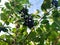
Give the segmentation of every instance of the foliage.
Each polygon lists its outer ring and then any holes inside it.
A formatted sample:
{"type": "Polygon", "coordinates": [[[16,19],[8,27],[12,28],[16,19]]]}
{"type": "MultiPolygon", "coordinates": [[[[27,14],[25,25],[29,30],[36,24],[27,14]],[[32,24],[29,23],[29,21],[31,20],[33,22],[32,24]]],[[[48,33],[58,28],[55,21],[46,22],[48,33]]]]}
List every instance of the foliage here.
{"type": "Polygon", "coordinates": [[[0,14],[1,19],[0,20],[4,22],[4,25],[1,21],[0,24],[0,32],[2,31],[7,34],[2,34],[0,37],[0,45],[60,45],[60,10],[57,10],[59,9],[51,5],[51,3],[52,5],[51,0],[44,0],[43,4],[42,4],[41,8],[44,13],[42,17],[42,14],[41,17],[38,13],[41,13],[38,11],[36,12],[39,12],[36,14],[28,14],[28,9],[23,6],[26,6],[27,4],[30,5],[29,1],[27,0],[9,0],[9,2],[6,2],[5,5],[7,7],[4,7],[1,9],[2,11],[0,14]],[[10,27],[9,26],[10,23],[15,24],[15,26],[16,27],[12,28],[14,26],[10,27]]]}

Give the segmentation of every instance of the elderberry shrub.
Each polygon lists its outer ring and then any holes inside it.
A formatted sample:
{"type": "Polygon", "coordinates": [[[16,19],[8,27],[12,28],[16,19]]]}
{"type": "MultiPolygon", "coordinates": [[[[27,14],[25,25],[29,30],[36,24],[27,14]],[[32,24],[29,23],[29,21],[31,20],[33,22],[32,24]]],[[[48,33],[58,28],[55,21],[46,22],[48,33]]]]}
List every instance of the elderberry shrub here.
{"type": "Polygon", "coordinates": [[[57,9],[58,5],[58,1],[56,0],[52,0],[52,5],[54,5],[57,9]]]}
{"type": "Polygon", "coordinates": [[[4,27],[0,27],[0,33],[2,31],[7,32],[8,30],[4,27]]]}

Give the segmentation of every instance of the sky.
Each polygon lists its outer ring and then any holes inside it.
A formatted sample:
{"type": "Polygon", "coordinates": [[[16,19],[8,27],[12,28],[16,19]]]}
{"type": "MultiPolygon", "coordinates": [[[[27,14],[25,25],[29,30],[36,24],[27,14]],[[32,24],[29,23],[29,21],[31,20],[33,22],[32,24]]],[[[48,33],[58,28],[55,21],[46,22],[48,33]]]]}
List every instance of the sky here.
{"type": "Polygon", "coordinates": [[[34,13],[32,12],[36,11],[36,9],[37,9],[41,10],[41,6],[44,0],[30,0],[28,1],[32,4],[29,10],[30,13],[34,13]]]}

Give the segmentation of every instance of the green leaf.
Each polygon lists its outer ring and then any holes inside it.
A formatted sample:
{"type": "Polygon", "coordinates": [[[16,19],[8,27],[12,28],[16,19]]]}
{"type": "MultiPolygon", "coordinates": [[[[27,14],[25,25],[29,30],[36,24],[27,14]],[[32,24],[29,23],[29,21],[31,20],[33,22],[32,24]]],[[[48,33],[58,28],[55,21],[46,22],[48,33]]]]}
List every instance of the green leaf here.
{"type": "Polygon", "coordinates": [[[42,4],[41,8],[43,11],[47,11],[47,9],[51,8],[51,0],[47,1],[49,0],[44,0],[43,4],[42,4]]]}
{"type": "Polygon", "coordinates": [[[40,23],[45,24],[49,23],[49,21],[44,19],[44,20],[40,23]]]}
{"type": "Polygon", "coordinates": [[[42,31],[39,26],[36,30],[38,35],[41,35],[42,33],[42,31]]]}
{"type": "Polygon", "coordinates": [[[23,4],[29,3],[29,0],[23,0],[21,1],[22,3],[23,4]]]}
{"type": "Polygon", "coordinates": [[[11,5],[7,2],[6,1],[5,6],[9,9],[11,9],[11,5]]]}
{"type": "Polygon", "coordinates": [[[6,21],[8,18],[6,14],[5,13],[1,13],[1,19],[4,21],[6,21]]]}
{"type": "Polygon", "coordinates": [[[32,15],[33,18],[35,18],[39,19],[41,17],[38,15],[32,15]]]}
{"type": "Polygon", "coordinates": [[[15,33],[16,33],[17,29],[16,31],[16,28],[12,28],[12,32],[15,33]]]}
{"type": "Polygon", "coordinates": [[[30,33],[28,37],[29,40],[34,41],[36,37],[36,31],[35,33],[34,31],[30,33]]]}
{"type": "Polygon", "coordinates": [[[39,22],[36,20],[34,20],[34,25],[36,26],[39,22]]]}
{"type": "Polygon", "coordinates": [[[56,25],[55,21],[53,24],[52,22],[51,29],[56,31],[60,30],[60,25],[59,27],[58,22],[56,25]]]}
{"type": "Polygon", "coordinates": [[[2,26],[2,23],[0,21],[0,26],[2,26]]]}
{"type": "Polygon", "coordinates": [[[54,10],[53,12],[52,10],[52,14],[54,18],[56,18],[60,17],[60,14],[58,10],[54,10]]]}
{"type": "Polygon", "coordinates": [[[19,3],[23,4],[29,3],[29,0],[14,0],[17,2],[21,2],[19,3]]]}
{"type": "Polygon", "coordinates": [[[58,0],[58,6],[60,6],[60,0],[58,0]]]}
{"type": "Polygon", "coordinates": [[[7,21],[4,22],[8,25],[9,25],[9,22],[7,21]]]}
{"type": "Polygon", "coordinates": [[[58,34],[56,31],[52,31],[49,37],[48,38],[52,41],[53,41],[57,38],[58,34]]]}

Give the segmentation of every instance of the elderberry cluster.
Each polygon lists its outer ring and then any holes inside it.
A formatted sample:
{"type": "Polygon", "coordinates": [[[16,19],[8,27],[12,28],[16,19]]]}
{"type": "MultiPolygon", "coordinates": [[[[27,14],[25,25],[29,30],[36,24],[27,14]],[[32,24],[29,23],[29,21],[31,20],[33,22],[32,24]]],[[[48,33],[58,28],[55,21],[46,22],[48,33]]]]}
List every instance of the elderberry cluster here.
{"type": "Polygon", "coordinates": [[[23,14],[22,15],[21,17],[25,18],[24,19],[24,24],[22,25],[29,26],[27,27],[32,28],[34,25],[34,21],[31,15],[28,14],[28,9],[27,8],[24,8],[18,12],[23,14]]]}
{"type": "Polygon", "coordinates": [[[58,1],[56,0],[52,0],[52,5],[54,5],[57,9],[58,5],[58,1]]]}
{"type": "Polygon", "coordinates": [[[34,21],[32,17],[30,16],[29,16],[26,18],[25,19],[24,25],[29,26],[27,27],[32,28],[34,25],[34,21]]]}
{"type": "Polygon", "coordinates": [[[0,27],[0,33],[2,31],[7,32],[8,30],[4,27],[0,27]]]}

